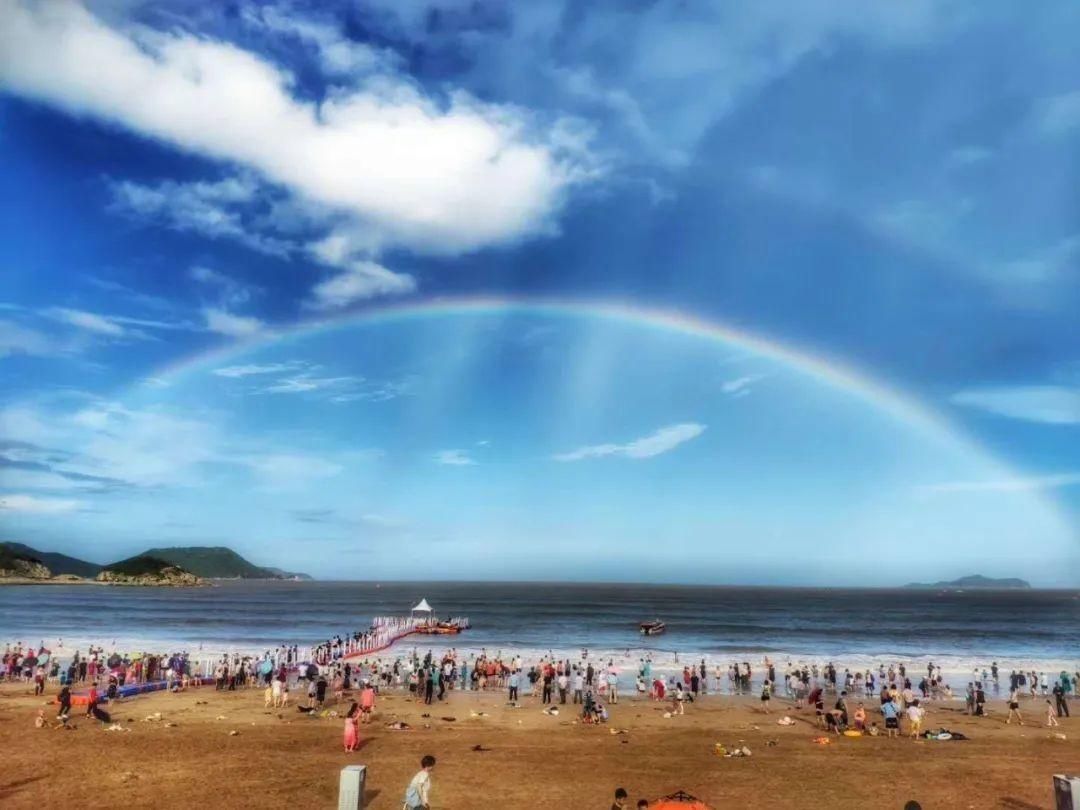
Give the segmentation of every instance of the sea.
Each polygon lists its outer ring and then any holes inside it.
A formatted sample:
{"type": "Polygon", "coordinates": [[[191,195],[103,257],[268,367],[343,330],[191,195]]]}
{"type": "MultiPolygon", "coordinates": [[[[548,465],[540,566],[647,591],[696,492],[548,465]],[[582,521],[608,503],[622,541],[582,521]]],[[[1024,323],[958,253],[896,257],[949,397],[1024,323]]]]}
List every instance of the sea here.
{"type": "Polygon", "coordinates": [[[1012,668],[1051,672],[1080,670],[1080,590],[968,591],[681,586],[633,584],[415,582],[239,581],[191,589],[46,585],[0,587],[0,644],[21,642],[67,652],[93,644],[112,650],[215,654],[225,652],[259,653],[285,643],[306,647],[334,636],[368,628],[375,616],[407,615],[411,606],[426,598],[438,617],[468,617],[472,628],[459,636],[409,637],[390,653],[454,647],[462,654],[522,655],[527,662],[548,654],[578,660],[585,649],[592,659],[608,658],[633,664],[647,656],[661,669],[706,659],[710,668],[738,661],[821,664],[829,662],[854,669],[903,662],[921,667],[931,660],[948,672],[967,675],[996,661],[1006,672],[1012,668]],[[663,636],[642,637],[638,624],[659,618],[668,626],[663,636]]]}

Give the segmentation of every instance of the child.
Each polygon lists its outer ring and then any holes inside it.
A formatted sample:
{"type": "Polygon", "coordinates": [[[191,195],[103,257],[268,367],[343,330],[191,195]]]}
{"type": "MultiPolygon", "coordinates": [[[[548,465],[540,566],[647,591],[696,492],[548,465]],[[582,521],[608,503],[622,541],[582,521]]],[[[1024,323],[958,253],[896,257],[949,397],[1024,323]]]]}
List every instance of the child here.
{"type": "Polygon", "coordinates": [[[672,714],[685,715],[685,710],[684,706],[685,700],[685,695],[682,682],[676,682],[674,691],[672,694],[673,701],[671,711],[672,714]]]}
{"type": "Polygon", "coordinates": [[[917,739],[921,730],[921,726],[924,713],[919,700],[915,699],[906,711],[908,716],[910,727],[910,735],[913,739],[917,739]]]}
{"type": "Polygon", "coordinates": [[[345,753],[351,753],[357,749],[359,741],[357,718],[359,711],[357,703],[353,702],[347,713],[344,723],[344,735],[343,740],[345,753]]]}
{"type": "Polygon", "coordinates": [[[891,699],[881,705],[881,709],[885,722],[886,736],[889,738],[899,735],[899,729],[898,712],[896,704],[891,699]]]}
{"type": "Polygon", "coordinates": [[[283,708],[287,707],[289,699],[289,691],[288,682],[281,682],[281,707],[283,708]]]}
{"type": "Polygon", "coordinates": [[[370,722],[375,706],[376,693],[370,682],[366,682],[363,689],[360,702],[361,706],[361,722],[366,724],[370,722]]]}
{"type": "Polygon", "coordinates": [[[866,712],[863,703],[858,703],[853,716],[854,724],[854,728],[860,731],[866,731],[866,712]]]}
{"type": "Polygon", "coordinates": [[[769,714],[769,708],[771,696],[771,684],[767,679],[763,683],[760,700],[763,712],[764,714],[769,714]]]}
{"type": "Polygon", "coordinates": [[[272,686],[267,686],[264,692],[264,708],[270,708],[274,703],[274,691],[272,686]]]}
{"type": "Polygon", "coordinates": [[[1047,699],[1046,701],[1047,711],[1047,727],[1055,727],[1059,726],[1056,708],[1051,700],[1047,699]]]}

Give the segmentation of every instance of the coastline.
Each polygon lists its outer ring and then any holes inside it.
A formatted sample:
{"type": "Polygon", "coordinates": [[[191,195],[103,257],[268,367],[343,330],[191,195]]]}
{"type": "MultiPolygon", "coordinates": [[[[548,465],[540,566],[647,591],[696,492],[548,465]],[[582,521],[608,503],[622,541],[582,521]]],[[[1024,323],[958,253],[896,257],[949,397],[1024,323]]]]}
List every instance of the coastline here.
{"type": "Polygon", "coordinates": [[[87,578],[69,579],[60,579],[56,578],[44,579],[21,577],[5,577],[0,579],[0,586],[8,585],[13,586],[32,586],[36,585],[47,586],[82,586],[86,585],[97,586],[131,587],[142,588],[192,588],[209,587],[210,583],[185,584],[154,582],[136,582],[102,581],[87,578]]]}

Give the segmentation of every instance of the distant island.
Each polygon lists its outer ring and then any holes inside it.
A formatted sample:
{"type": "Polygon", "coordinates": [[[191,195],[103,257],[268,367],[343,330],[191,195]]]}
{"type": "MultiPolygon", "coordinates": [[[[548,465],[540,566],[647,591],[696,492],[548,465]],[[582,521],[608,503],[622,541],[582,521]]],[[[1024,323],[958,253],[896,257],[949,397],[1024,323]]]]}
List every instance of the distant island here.
{"type": "Polygon", "coordinates": [[[979,575],[971,575],[948,581],[940,581],[932,583],[909,583],[902,587],[912,589],[973,589],[1000,590],[1007,589],[1011,590],[1028,589],[1032,587],[1027,581],[1017,578],[992,578],[979,575]]]}
{"type": "Polygon", "coordinates": [[[227,547],[187,547],[153,548],[127,559],[103,565],[53,552],[43,552],[21,543],[0,542],[0,584],[92,584],[194,586],[206,579],[309,580],[309,575],[255,565],[227,547]]]}

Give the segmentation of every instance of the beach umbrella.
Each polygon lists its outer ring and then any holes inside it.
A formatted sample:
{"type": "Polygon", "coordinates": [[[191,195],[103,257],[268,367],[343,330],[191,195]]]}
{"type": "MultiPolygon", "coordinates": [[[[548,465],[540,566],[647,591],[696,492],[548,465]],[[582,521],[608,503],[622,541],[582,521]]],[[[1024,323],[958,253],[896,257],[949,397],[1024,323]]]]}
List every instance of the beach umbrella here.
{"type": "Polygon", "coordinates": [[[28,655],[30,656],[25,657],[22,664],[26,667],[34,667],[38,662],[38,658],[33,655],[28,655]]]}
{"type": "Polygon", "coordinates": [[[43,665],[48,663],[51,659],[51,654],[47,651],[38,656],[38,664],[43,665]]]}
{"type": "Polygon", "coordinates": [[[650,804],[650,810],[713,810],[704,802],[681,790],[668,796],[663,797],[650,804]]]}
{"type": "Polygon", "coordinates": [[[261,662],[259,666],[259,670],[261,674],[265,675],[271,673],[273,669],[273,663],[268,659],[261,662]]]}

